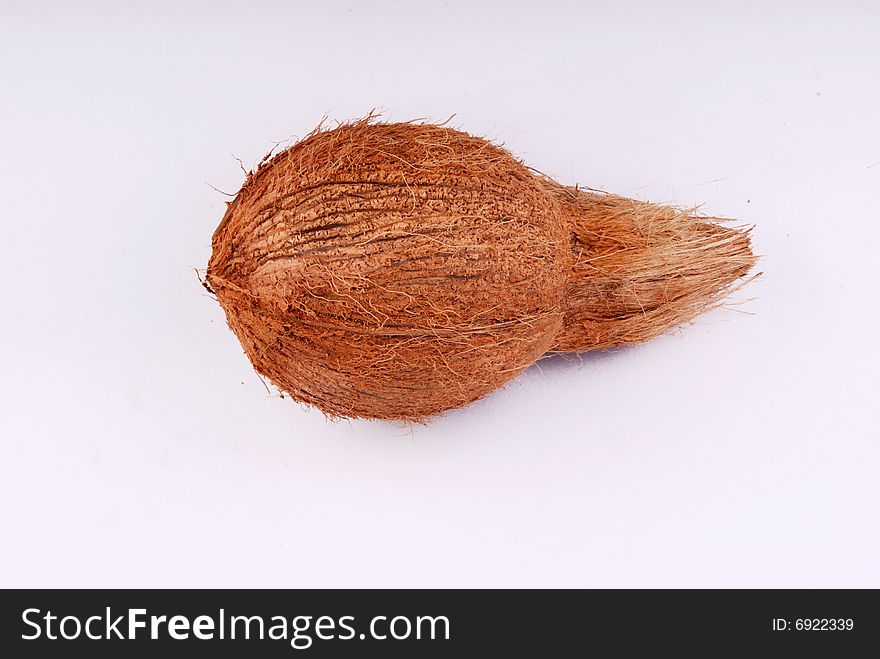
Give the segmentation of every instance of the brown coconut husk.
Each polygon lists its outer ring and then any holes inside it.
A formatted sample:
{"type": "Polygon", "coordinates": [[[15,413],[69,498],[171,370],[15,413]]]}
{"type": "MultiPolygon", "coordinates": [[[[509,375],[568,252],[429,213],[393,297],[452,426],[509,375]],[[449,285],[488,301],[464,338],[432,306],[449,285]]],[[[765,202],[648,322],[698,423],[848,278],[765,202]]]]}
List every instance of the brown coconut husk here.
{"type": "Polygon", "coordinates": [[[704,311],[715,306],[737,286],[747,283],[746,277],[756,261],[750,246],[750,228],[724,226],[728,219],[700,215],[694,210],[684,210],[599,192],[568,187],[549,181],[547,186],[563,203],[571,230],[573,261],[562,303],[564,326],[557,338],[556,351],[579,352],[644,342],[691,320],[704,311]]]}
{"type": "Polygon", "coordinates": [[[548,351],[581,351],[646,340],[688,320],[723,297],[754,263],[747,231],[728,228],[690,213],[561,185],[534,173],[501,147],[446,126],[409,123],[385,124],[369,118],[327,130],[319,129],[271,159],[249,175],[214,234],[206,279],[256,370],[296,400],[316,406],[330,416],[418,420],[470,403],[504,384],[548,351]]]}

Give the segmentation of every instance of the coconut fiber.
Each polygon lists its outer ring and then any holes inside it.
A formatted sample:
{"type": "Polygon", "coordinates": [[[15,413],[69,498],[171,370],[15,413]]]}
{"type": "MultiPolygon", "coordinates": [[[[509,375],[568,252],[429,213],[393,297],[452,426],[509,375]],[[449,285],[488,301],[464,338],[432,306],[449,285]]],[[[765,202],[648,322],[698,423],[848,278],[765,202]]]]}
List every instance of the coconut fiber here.
{"type": "Polygon", "coordinates": [[[533,171],[497,144],[441,125],[379,122],[372,118],[318,130],[251,171],[214,234],[206,280],[255,369],[295,400],[315,406],[330,416],[420,420],[471,402],[498,388],[546,353],[587,351],[649,340],[713,306],[746,276],[754,262],[748,230],[723,226],[716,218],[561,184],[533,171]]]}

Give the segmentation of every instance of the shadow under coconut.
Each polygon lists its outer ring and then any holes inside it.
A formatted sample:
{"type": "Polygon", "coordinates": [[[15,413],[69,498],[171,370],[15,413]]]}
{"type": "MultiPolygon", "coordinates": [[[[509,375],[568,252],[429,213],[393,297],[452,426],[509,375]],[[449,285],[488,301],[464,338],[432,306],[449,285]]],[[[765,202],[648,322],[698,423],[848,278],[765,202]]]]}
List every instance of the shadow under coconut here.
{"type": "MultiPolygon", "coordinates": [[[[578,353],[547,353],[528,367],[518,376],[503,386],[480,399],[464,407],[452,409],[419,425],[453,425],[475,416],[490,416],[504,413],[503,406],[509,403],[501,402],[508,398],[512,387],[531,387],[540,386],[541,381],[546,382],[567,372],[578,370],[589,370],[589,367],[602,365],[620,358],[626,353],[636,350],[640,345],[627,345],[614,348],[578,353]]],[[[381,421],[377,423],[397,428],[402,427],[394,422],[381,421]]]]}
{"type": "MultiPolygon", "coordinates": [[[[599,371],[590,367],[602,366],[619,359],[643,346],[635,344],[580,353],[547,353],[502,387],[466,406],[452,409],[422,422],[412,422],[392,420],[324,417],[324,421],[334,424],[342,424],[357,430],[358,441],[370,440],[382,443],[389,442],[395,444],[401,440],[417,441],[424,436],[423,432],[429,428],[445,427],[448,432],[443,435],[453,441],[468,441],[467,437],[473,436],[474,423],[491,425],[494,417],[505,414],[514,397],[520,395],[512,391],[522,388],[526,391],[542,386],[555,379],[562,380],[575,371],[583,371],[582,376],[589,377],[599,371]],[[457,425],[470,432],[456,432],[457,425]]],[[[290,399],[287,395],[262,382],[271,397],[290,399]]],[[[304,413],[321,415],[320,410],[303,403],[297,403],[304,413]]]]}
{"type": "Polygon", "coordinates": [[[601,350],[597,350],[579,353],[559,352],[546,354],[526,369],[524,373],[535,371],[549,373],[567,370],[578,367],[603,364],[617,359],[624,353],[633,351],[638,345],[628,345],[601,350]]]}

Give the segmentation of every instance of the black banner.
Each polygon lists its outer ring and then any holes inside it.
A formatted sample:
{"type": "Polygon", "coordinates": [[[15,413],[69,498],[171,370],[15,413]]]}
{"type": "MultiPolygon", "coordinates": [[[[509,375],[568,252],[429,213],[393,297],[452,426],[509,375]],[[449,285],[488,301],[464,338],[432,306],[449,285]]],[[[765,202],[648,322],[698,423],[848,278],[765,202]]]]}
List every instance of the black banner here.
{"type": "Polygon", "coordinates": [[[211,656],[308,657],[373,655],[411,657],[470,656],[475,652],[512,653],[516,656],[573,656],[598,650],[626,653],[653,647],[658,651],[697,651],[711,657],[720,650],[846,652],[858,649],[876,651],[880,635],[880,602],[877,591],[863,590],[562,590],[95,590],[0,590],[0,649],[6,657],[66,656],[75,652],[91,657],[176,657],[211,656]]]}

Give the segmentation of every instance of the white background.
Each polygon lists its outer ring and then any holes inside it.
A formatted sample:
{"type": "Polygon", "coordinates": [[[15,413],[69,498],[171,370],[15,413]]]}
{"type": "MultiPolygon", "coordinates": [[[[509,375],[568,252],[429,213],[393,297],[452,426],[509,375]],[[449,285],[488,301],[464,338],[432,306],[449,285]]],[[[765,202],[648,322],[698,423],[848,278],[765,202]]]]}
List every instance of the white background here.
{"type": "Polygon", "coordinates": [[[0,586],[867,586],[880,587],[878,379],[878,238],[880,234],[880,15],[875,2],[709,3],[242,2],[44,3],[3,1],[0,25],[0,442],[0,586]],[[744,305],[712,312],[691,326],[640,347],[533,367],[499,393],[422,428],[374,422],[327,422],[320,413],[268,395],[192,269],[205,266],[226,198],[211,187],[234,193],[244,177],[232,153],[250,167],[277,142],[309,132],[324,114],[345,121],[375,108],[385,108],[387,120],[431,117],[502,142],[531,165],[558,178],[644,199],[690,205],[752,223],[764,277],[737,297],[744,305]]]}

